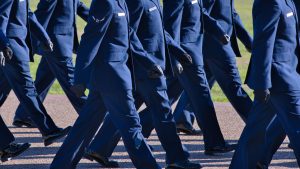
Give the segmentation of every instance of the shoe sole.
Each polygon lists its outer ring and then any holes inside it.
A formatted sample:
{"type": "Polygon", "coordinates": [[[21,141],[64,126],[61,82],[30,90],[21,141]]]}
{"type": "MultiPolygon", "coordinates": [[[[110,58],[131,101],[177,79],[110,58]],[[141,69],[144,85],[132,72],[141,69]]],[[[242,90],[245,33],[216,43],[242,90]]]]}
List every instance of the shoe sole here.
{"type": "Polygon", "coordinates": [[[177,128],[177,133],[183,133],[187,135],[194,136],[198,135],[202,135],[200,132],[199,134],[197,133],[198,134],[193,133],[188,130],[180,128],[177,128]]]}
{"type": "Polygon", "coordinates": [[[68,127],[65,129],[64,130],[60,135],[54,136],[51,138],[50,138],[46,141],[44,141],[44,146],[46,146],[46,147],[52,144],[58,140],[66,136],[70,132],[71,128],[72,127],[68,127]]]}
{"type": "Polygon", "coordinates": [[[13,126],[17,127],[18,128],[36,128],[36,126],[25,122],[13,122],[13,126]]]}
{"type": "Polygon", "coordinates": [[[234,151],[234,149],[232,150],[225,151],[213,152],[204,152],[205,155],[211,156],[215,156],[224,154],[234,151]]]}

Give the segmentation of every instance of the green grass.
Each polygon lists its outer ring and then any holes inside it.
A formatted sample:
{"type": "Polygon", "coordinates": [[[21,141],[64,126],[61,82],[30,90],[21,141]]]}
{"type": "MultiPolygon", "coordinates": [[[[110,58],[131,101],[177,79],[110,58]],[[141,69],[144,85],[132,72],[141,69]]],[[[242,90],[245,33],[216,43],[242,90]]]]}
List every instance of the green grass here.
{"type": "MultiPolygon", "coordinates": [[[[235,0],[236,9],[240,15],[247,30],[252,34],[252,19],[251,15],[252,1],[246,0],[235,0]]],[[[242,81],[244,81],[246,74],[250,55],[245,49],[241,43],[239,44],[242,54],[243,58],[237,58],[237,61],[242,81]]],[[[215,85],[212,90],[212,96],[214,101],[223,102],[228,101],[219,87],[218,85],[215,85]]],[[[55,82],[50,91],[51,94],[63,94],[63,92],[61,88],[57,82],[55,82]]],[[[31,69],[33,77],[35,78],[36,71],[40,58],[40,56],[35,56],[35,62],[31,64],[31,69]]],[[[83,29],[85,25],[85,24],[83,20],[79,18],[78,21],[78,33],[80,36],[83,32],[83,29]]],[[[35,10],[38,1],[36,0],[34,1],[32,0],[31,3],[32,10],[35,10]]],[[[247,86],[244,85],[244,89],[253,97],[252,93],[247,86]]],[[[83,0],[84,3],[88,5],[90,4],[90,0],[83,0]]]]}

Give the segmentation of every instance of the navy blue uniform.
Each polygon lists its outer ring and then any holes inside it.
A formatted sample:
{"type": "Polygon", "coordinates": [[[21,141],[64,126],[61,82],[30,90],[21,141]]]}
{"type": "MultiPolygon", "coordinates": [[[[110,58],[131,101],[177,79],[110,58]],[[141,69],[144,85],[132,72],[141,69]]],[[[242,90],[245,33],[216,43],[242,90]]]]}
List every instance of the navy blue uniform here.
{"type": "Polygon", "coordinates": [[[216,21],[209,17],[207,13],[204,12],[202,1],[194,0],[164,0],[164,21],[166,29],[176,41],[180,43],[182,48],[193,57],[193,64],[189,66],[183,66],[183,72],[177,76],[184,89],[188,95],[196,114],[197,120],[203,130],[205,145],[206,148],[217,146],[224,146],[225,142],[216,118],[215,110],[211,99],[209,87],[205,75],[203,63],[202,49],[204,26],[209,31],[214,34],[217,39],[218,39],[225,34],[216,21]]]}
{"type": "MultiPolygon", "coordinates": [[[[217,81],[222,90],[239,115],[245,121],[252,106],[252,102],[250,98],[247,94],[242,88],[241,80],[238,69],[236,63],[236,56],[241,57],[237,41],[238,37],[247,49],[251,50],[252,46],[252,39],[244,27],[239,16],[234,7],[234,0],[204,0],[203,3],[204,7],[207,9],[210,16],[214,18],[222,27],[231,39],[230,43],[226,45],[221,44],[221,43],[209,33],[205,33],[203,46],[203,50],[205,70],[206,76],[211,89],[214,84],[217,81]]],[[[190,109],[179,109],[174,112],[174,117],[177,117],[176,120],[177,123],[185,123],[192,126],[193,115],[190,114],[191,110],[190,101],[183,101],[188,103],[186,107],[190,109]]],[[[179,106],[183,107],[180,103],[179,106]]]]}
{"type": "Polygon", "coordinates": [[[91,5],[90,14],[87,25],[80,44],[75,70],[75,84],[85,84],[89,83],[90,91],[87,102],[84,107],[74,125],[72,130],[55,157],[50,169],[59,169],[64,168],[68,169],[75,168],[82,156],[86,147],[90,142],[98,129],[107,111],[108,111],[116,128],[119,130],[131,159],[136,168],[141,169],[149,168],[154,169],[160,169],[153,156],[144,138],[141,133],[141,128],[132,93],[132,77],[126,63],[138,60],[145,70],[149,69],[155,63],[143,49],[134,32],[129,27],[129,22],[127,7],[124,0],[94,0],[91,5]],[[131,49],[129,53],[134,54],[128,57],[128,49],[131,49]]]}
{"type": "MultiPolygon", "coordinates": [[[[5,124],[1,116],[0,118],[0,132],[1,136],[0,145],[0,150],[1,150],[7,147],[10,143],[14,141],[15,139],[14,137],[5,124]]],[[[5,47],[9,45],[9,43],[7,39],[1,30],[0,31],[0,51],[5,47]]]]}
{"type": "MultiPolygon", "coordinates": [[[[246,82],[248,86],[256,91],[269,89],[271,94],[269,100],[265,102],[255,99],[250,113],[233,158],[230,168],[235,169],[254,169],[259,159],[260,160],[267,134],[266,133],[267,128],[275,117],[276,113],[280,123],[290,139],[299,166],[300,162],[300,148],[299,144],[300,140],[300,111],[299,107],[300,89],[300,79],[298,66],[299,50],[299,29],[298,20],[295,7],[293,1],[289,0],[255,0],[253,7],[254,40],[250,67],[248,71],[246,82]]],[[[271,143],[276,140],[270,140],[271,143]]]]}
{"type": "MultiPolygon", "coordinates": [[[[144,102],[149,109],[150,115],[147,116],[155,128],[163,147],[166,152],[167,164],[171,164],[179,162],[186,161],[189,153],[183,150],[179,137],[176,132],[176,126],[173,117],[168,97],[166,90],[167,90],[166,78],[163,76],[156,79],[151,79],[147,77],[147,73],[141,64],[139,64],[138,57],[134,63],[137,90],[135,100],[136,108],[139,109],[144,102]]],[[[167,73],[172,71],[167,69],[171,69],[170,53],[175,54],[179,54],[178,52],[184,53],[184,51],[179,49],[175,52],[173,52],[176,46],[176,42],[173,41],[169,34],[164,32],[162,17],[162,12],[159,1],[155,0],[128,0],[127,2],[130,13],[130,25],[136,32],[144,48],[149,53],[154,55],[153,59],[157,65],[160,65],[167,73]]],[[[110,157],[113,151],[121,137],[117,130],[113,125],[110,115],[107,115],[104,123],[91,145],[90,149],[104,157],[110,157]]],[[[178,44],[176,48],[181,48],[178,44]]]]}
{"type": "MultiPolygon", "coordinates": [[[[0,82],[1,89],[0,94],[2,96],[8,93],[12,88],[20,102],[38,127],[41,133],[45,136],[53,132],[58,131],[57,127],[54,123],[51,118],[47,113],[44,107],[38,97],[36,91],[33,81],[30,74],[29,66],[29,62],[31,58],[29,53],[30,51],[30,43],[26,43],[31,41],[31,35],[28,31],[31,26],[35,27],[39,25],[38,23],[34,24],[31,23],[30,18],[29,4],[28,0],[6,0],[1,2],[0,7],[0,28],[6,36],[8,40],[9,44],[12,49],[14,53],[12,60],[8,61],[5,66],[6,67],[1,67],[0,76],[1,77],[0,82]],[[2,86],[6,86],[3,89],[2,86]]],[[[2,104],[5,100],[5,97],[1,102],[2,104]]],[[[43,33],[43,30],[39,31],[43,33]]]]}
{"type": "MultiPolygon", "coordinates": [[[[267,166],[270,164],[274,154],[275,154],[278,149],[283,142],[286,137],[286,134],[277,116],[272,122],[270,126],[268,126],[267,131],[267,137],[266,135],[267,140],[266,141],[263,149],[264,149],[263,153],[261,156],[260,164],[267,166]]],[[[300,1],[294,1],[297,10],[298,18],[300,14],[300,1]]]]}
{"type": "MultiPolygon", "coordinates": [[[[37,70],[35,84],[41,101],[43,101],[55,80],[56,78],[66,94],[66,95],[77,112],[79,112],[86,100],[86,97],[77,98],[73,92],[70,89],[74,82],[74,66],[72,60],[73,51],[76,51],[78,47],[78,42],[76,22],[76,14],[77,14],[86,21],[88,17],[89,9],[84,4],[78,0],[66,0],[62,1],[58,0],[40,0],[40,1],[35,12],[37,19],[46,30],[49,35],[54,46],[54,52],[44,52],[37,50],[36,52],[43,56],[37,70]]],[[[27,115],[22,107],[20,105],[16,112],[15,120],[27,120],[27,115]]],[[[39,42],[35,41],[35,46],[38,46],[39,42]]]]}

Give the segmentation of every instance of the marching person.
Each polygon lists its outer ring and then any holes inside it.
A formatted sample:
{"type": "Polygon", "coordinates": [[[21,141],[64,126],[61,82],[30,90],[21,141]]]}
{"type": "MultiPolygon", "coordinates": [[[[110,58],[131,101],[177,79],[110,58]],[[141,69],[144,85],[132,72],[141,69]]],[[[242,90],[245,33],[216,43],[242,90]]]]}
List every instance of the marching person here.
{"type": "MultiPolygon", "coordinates": [[[[74,68],[72,55],[73,51],[76,51],[79,45],[78,40],[77,33],[76,16],[77,14],[86,21],[90,10],[79,0],[62,0],[64,1],[56,0],[40,0],[35,13],[38,20],[47,32],[53,42],[54,49],[53,52],[39,52],[42,56],[41,62],[39,64],[36,74],[35,85],[41,101],[43,102],[56,78],[76,111],[79,112],[83,106],[86,100],[85,96],[78,98],[70,89],[74,82],[74,68]]],[[[15,115],[13,125],[20,127],[24,126],[29,127],[33,127],[35,126],[22,106],[20,104],[15,115]]]]}
{"type": "Polygon", "coordinates": [[[222,43],[226,44],[229,42],[229,38],[227,34],[213,18],[209,17],[204,8],[201,0],[164,0],[164,24],[167,32],[169,32],[174,39],[181,44],[181,47],[191,55],[193,59],[193,65],[182,65],[183,71],[178,74],[178,79],[186,92],[190,100],[195,111],[196,119],[203,132],[205,147],[205,154],[210,154],[225,153],[233,150],[233,146],[226,143],[221,132],[216,116],[216,114],[212,100],[211,101],[210,90],[205,76],[202,49],[204,28],[208,32],[212,33],[216,39],[219,39],[222,43]]]}
{"type": "MultiPolygon", "coordinates": [[[[57,127],[47,112],[37,95],[35,87],[29,69],[29,62],[32,57],[29,53],[31,50],[31,42],[30,26],[39,27],[39,31],[36,32],[46,34],[41,25],[36,20],[35,24],[31,23],[34,17],[30,11],[28,0],[21,1],[17,0],[5,0],[0,3],[0,30],[3,32],[7,39],[7,43],[1,49],[5,57],[6,58],[10,58],[0,70],[0,86],[9,86],[9,88],[0,88],[1,97],[12,89],[16,95],[18,99],[30,116],[31,118],[37,126],[43,137],[44,145],[47,146],[66,135],[70,129],[70,127],[63,129],[57,127]]],[[[4,104],[6,97],[0,102],[4,104]]],[[[51,50],[49,46],[47,49],[51,50]]]]}
{"type": "MultiPolygon", "coordinates": [[[[284,129],[280,123],[280,122],[277,116],[272,122],[270,126],[268,126],[267,131],[267,135],[266,137],[267,139],[264,145],[263,150],[263,154],[261,155],[261,159],[259,160],[257,168],[259,168],[263,169],[268,168],[272,160],[273,156],[277,151],[283,142],[286,137],[286,133],[285,133],[284,129]]],[[[300,1],[294,1],[297,10],[297,14],[298,22],[299,24],[300,8],[300,1]]],[[[291,148],[292,148],[292,145],[291,144],[287,145],[291,148]]],[[[299,34],[300,28],[299,30],[298,28],[298,36],[299,34]]]]}
{"type": "Polygon", "coordinates": [[[147,143],[141,133],[141,127],[136,109],[134,105],[134,101],[132,93],[133,85],[132,77],[127,62],[132,68],[134,62],[137,61],[143,66],[143,70],[148,72],[147,75],[151,78],[163,76],[162,68],[152,60],[153,57],[146,53],[134,32],[129,26],[129,19],[127,7],[124,0],[94,0],[91,5],[88,23],[83,34],[78,52],[75,69],[75,84],[71,89],[79,96],[83,96],[87,84],[90,90],[87,102],[82,110],[71,131],[56,155],[51,165],[50,169],[71,169],[76,168],[76,166],[84,154],[84,150],[88,146],[99,127],[107,111],[108,111],[114,124],[119,131],[123,139],[127,151],[134,165],[138,169],[159,169],[161,168],[156,162],[147,143]]]}
{"type": "MultiPolygon", "coordinates": [[[[28,143],[13,143],[15,139],[13,135],[9,130],[5,124],[1,116],[0,118],[0,133],[1,137],[0,142],[0,158],[1,162],[4,162],[8,160],[13,157],[15,157],[19,155],[25,151],[30,147],[30,144],[28,143]]],[[[0,31],[0,51],[1,51],[5,48],[9,48],[8,45],[9,43],[7,39],[1,30],[0,31]]],[[[0,67],[5,66],[5,62],[6,62],[11,59],[9,55],[5,54],[4,56],[3,52],[0,52],[0,67]]]]}
{"type": "MultiPolygon", "coordinates": [[[[272,126],[273,119],[277,116],[279,122],[288,136],[292,145],[299,167],[300,165],[300,112],[298,100],[300,99],[300,81],[298,59],[300,55],[299,46],[300,42],[299,37],[299,25],[294,2],[290,0],[255,0],[253,6],[253,17],[254,37],[252,55],[246,81],[249,87],[253,89],[255,96],[253,106],[240,139],[232,160],[230,169],[251,169],[255,168],[263,153],[266,140],[272,145],[275,140],[268,140],[267,126],[272,126]]],[[[279,132],[276,130],[273,132],[279,132]]]]}
{"type": "MultiPolygon", "coordinates": [[[[252,101],[242,87],[241,80],[236,62],[236,57],[241,57],[241,55],[237,41],[237,37],[243,43],[248,51],[251,51],[252,47],[252,38],[244,27],[240,18],[235,9],[233,0],[204,0],[203,4],[212,18],[213,18],[218,22],[230,37],[230,44],[224,45],[221,43],[209,33],[204,34],[203,51],[205,71],[210,89],[217,82],[224,93],[232,105],[243,120],[246,121],[252,105],[252,101]]],[[[177,107],[179,108],[173,113],[178,126],[187,126],[183,128],[191,128],[193,125],[193,118],[194,116],[190,102],[187,97],[183,97],[180,101],[186,103],[186,106],[177,107]]],[[[185,96],[185,92],[182,96],[185,96]]]]}
{"type": "MultiPolygon", "coordinates": [[[[166,153],[166,160],[167,168],[197,169],[202,167],[200,165],[189,162],[188,157],[188,152],[183,149],[179,136],[177,135],[176,126],[173,116],[167,93],[166,77],[164,76],[149,77],[147,72],[140,63],[137,57],[133,53],[134,63],[134,76],[136,80],[136,85],[137,89],[135,93],[135,105],[138,110],[144,102],[149,109],[148,116],[152,122],[156,130],[159,139],[166,153]]],[[[192,58],[184,51],[180,47],[164,30],[163,25],[162,11],[158,0],[128,0],[127,2],[129,12],[130,24],[140,40],[145,51],[153,55],[153,59],[157,65],[159,65],[165,73],[166,76],[172,76],[172,68],[170,54],[177,58],[184,65],[192,64],[192,58]]],[[[110,115],[107,115],[103,125],[94,139],[86,153],[85,156],[95,160],[106,167],[117,167],[116,162],[110,161],[108,159],[117,145],[121,137],[114,125],[110,115]]]]}

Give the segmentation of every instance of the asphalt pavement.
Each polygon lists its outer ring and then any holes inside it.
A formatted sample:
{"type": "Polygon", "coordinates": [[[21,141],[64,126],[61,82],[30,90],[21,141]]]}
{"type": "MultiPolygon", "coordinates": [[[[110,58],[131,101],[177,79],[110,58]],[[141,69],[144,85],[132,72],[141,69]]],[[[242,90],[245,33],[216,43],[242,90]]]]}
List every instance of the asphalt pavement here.
{"type": "MultiPolygon", "coordinates": [[[[14,94],[11,94],[5,104],[0,109],[1,115],[15,137],[17,142],[29,142],[32,144],[31,148],[20,156],[10,161],[4,163],[0,163],[0,169],[47,169],[52,161],[55,154],[62,143],[63,139],[56,143],[48,147],[44,147],[40,134],[37,129],[15,128],[11,125],[15,110],[19,103],[14,94]]],[[[229,153],[217,156],[208,156],[204,155],[203,136],[192,136],[180,135],[182,141],[188,148],[191,154],[191,161],[200,162],[205,169],[225,169],[229,166],[233,153],[229,153]]],[[[244,126],[243,122],[234,110],[229,103],[215,103],[218,118],[224,136],[229,143],[236,143],[244,126]]],[[[72,125],[77,117],[77,114],[65,96],[61,95],[50,95],[46,98],[45,105],[48,112],[57,124],[61,127],[72,125]]],[[[287,147],[288,141],[287,138],[284,143],[274,157],[272,164],[270,168],[271,169],[298,168],[295,158],[291,150],[287,147]]],[[[120,164],[121,168],[134,168],[125,149],[122,141],[121,140],[112,157],[112,159],[117,160],[120,164]]],[[[155,132],[154,131],[148,141],[148,143],[154,147],[154,155],[161,166],[164,167],[165,165],[164,161],[165,153],[160,145],[159,141],[155,132]]],[[[98,169],[102,167],[94,162],[83,159],[77,167],[79,169],[98,169]]],[[[198,127],[195,123],[195,127],[198,128],[198,127]]]]}

